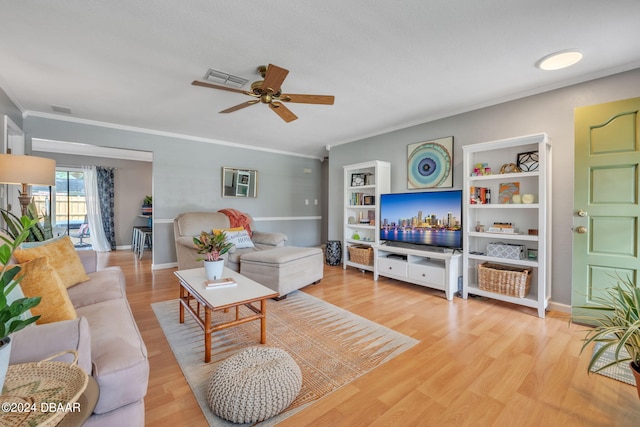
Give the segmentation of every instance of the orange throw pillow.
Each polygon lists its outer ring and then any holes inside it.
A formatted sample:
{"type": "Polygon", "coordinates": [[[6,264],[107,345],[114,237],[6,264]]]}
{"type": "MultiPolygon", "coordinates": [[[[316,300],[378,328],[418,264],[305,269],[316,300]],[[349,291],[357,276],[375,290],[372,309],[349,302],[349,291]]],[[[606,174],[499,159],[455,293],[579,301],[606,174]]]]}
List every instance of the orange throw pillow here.
{"type": "Polygon", "coordinates": [[[25,263],[41,257],[47,257],[49,261],[49,265],[54,268],[62,280],[65,287],[68,288],[79,283],[89,280],[78,254],[69,236],[63,236],[62,238],[58,238],[44,242],[36,246],[16,249],[13,256],[21,263],[25,263]]]}
{"type": "Polygon", "coordinates": [[[72,304],[66,289],[60,277],[52,266],[49,265],[47,258],[41,257],[20,265],[21,269],[18,276],[24,276],[19,285],[26,297],[41,297],[41,302],[30,310],[33,316],[40,315],[41,317],[35,322],[38,324],[50,323],[65,320],[71,320],[77,318],[76,311],[72,304]]]}

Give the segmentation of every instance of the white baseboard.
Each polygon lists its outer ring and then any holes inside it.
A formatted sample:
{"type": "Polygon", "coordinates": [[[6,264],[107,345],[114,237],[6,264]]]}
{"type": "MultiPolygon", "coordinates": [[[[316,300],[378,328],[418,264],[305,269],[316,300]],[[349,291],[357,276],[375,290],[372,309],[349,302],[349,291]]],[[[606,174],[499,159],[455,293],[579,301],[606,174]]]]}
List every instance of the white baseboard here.
{"type": "Polygon", "coordinates": [[[551,301],[550,301],[548,305],[548,310],[561,312],[564,313],[571,314],[573,308],[569,305],[558,303],[551,301]]]}
{"type": "Polygon", "coordinates": [[[171,262],[173,263],[154,264],[153,263],[151,269],[154,270],[158,270],[172,268],[179,266],[177,262],[171,262]]]}

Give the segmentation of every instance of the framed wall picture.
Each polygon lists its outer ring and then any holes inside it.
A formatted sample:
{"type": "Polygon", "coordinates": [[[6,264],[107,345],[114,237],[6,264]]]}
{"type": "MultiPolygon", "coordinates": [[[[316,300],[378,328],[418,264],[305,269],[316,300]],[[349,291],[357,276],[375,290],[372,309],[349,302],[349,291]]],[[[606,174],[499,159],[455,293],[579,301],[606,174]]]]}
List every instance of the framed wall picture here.
{"type": "Polygon", "coordinates": [[[537,170],[539,165],[539,154],[536,150],[531,152],[518,153],[517,158],[517,165],[522,172],[529,172],[537,170]]]}
{"type": "Polygon", "coordinates": [[[407,174],[408,178],[408,189],[414,189],[444,187],[453,187],[453,136],[430,141],[408,144],[407,174]]]}

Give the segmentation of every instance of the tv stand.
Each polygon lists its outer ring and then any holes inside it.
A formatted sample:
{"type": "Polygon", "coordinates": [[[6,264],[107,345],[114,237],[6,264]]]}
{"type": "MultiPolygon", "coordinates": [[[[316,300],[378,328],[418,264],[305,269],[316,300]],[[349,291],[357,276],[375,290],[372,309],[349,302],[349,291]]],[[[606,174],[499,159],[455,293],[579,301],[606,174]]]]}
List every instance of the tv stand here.
{"type": "Polygon", "coordinates": [[[374,280],[381,276],[436,289],[444,291],[447,300],[452,300],[454,295],[458,290],[458,284],[461,273],[461,254],[442,248],[433,248],[437,250],[426,250],[424,246],[418,245],[420,249],[401,246],[392,246],[388,245],[380,245],[375,248],[375,259],[374,280]]]}

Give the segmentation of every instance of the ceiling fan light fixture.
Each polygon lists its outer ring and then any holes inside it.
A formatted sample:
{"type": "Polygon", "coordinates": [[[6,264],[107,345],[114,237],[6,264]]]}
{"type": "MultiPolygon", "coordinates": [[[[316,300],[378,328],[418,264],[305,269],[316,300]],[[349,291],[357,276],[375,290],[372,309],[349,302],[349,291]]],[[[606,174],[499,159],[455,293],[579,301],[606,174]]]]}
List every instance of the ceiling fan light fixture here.
{"type": "Polygon", "coordinates": [[[537,67],[546,71],[550,71],[563,69],[578,63],[583,58],[583,54],[578,49],[568,49],[553,53],[544,57],[537,62],[537,67]]]}
{"type": "Polygon", "coordinates": [[[249,80],[238,76],[235,76],[225,72],[213,69],[209,69],[205,74],[203,78],[205,80],[216,83],[231,87],[240,88],[244,86],[249,80]]]}

